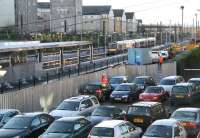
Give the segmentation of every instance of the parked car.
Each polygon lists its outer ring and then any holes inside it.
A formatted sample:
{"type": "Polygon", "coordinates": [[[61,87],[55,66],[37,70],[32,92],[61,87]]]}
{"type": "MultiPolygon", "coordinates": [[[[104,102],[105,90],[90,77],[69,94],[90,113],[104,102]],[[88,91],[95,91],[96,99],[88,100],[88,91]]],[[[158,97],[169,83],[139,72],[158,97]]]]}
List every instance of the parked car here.
{"type": "Polygon", "coordinates": [[[200,78],[192,78],[188,80],[188,83],[192,83],[196,84],[197,88],[198,86],[198,90],[200,93],[200,78]]]}
{"type": "Polygon", "coordinates": [[[169,115],[167,111],[161,103],[155,102],[138,102],[133,104],[129,106],[128,107],[126,113],[125,119],[131,122],[135,125],[140,127],[144,130],[154,121],[159,119],[163,119],[168,117],[169,115]]]}
{"type": "Polygon", "coordinates": [[[95,83],[91,83],[86,85],[83,93],[81,94],[95,95],[98,99],[99,101],[106,102],[104,101],[109,100],[109,97],[111,93],[113,90],[113,89],[109,84],[105,85],[99,82],[95,83]]]}
{"type": "Polygon", "coordinates": [[[178,83],[180,83],[185,82],[184,78],[181,76],[169,76],[167,77],[166,77],[162,79],[161,80],[159,86],[163,87],[165,90],[165,91],[169,93],[170,96],[171,94],[172,87],[178,83]]]}
{"type": "Polygon", "coordinates": [[[112,77],[109,82],[110,85],[114,88],[115,88],[121,84],[123,83],[127,83],[128,81],[128,77],[126,76],[114,76],[116,77],[112,77]]]}
{"type": "Polygon", "coordinates": [[[99,102],[97,98],[95,96],[81,95],[79,96],[70,98],[65,100],[61,103],[60,103],[56,109],[50,112],[50,115],[54,116],[57,119],[64,117],[82,116],[86,116],[84,117],[90,116],[92,112],[93,112],[95,108],[99,106],[99,102]]]}
{"type": "Polygon", "coordinates": [[[195,137],[197,136],[199,131],[200,131],[200,108],[180,108],[173,112],[173,113],[170,118],[173,118],[181,122],[180,124],[184,127],[185,127],[186,130],[188,134],[188,137],[195,137]]]}
{"type": "Polygon", "coordinates": [[[86,119],[87,118],[81,117],[66,117],[57,120],[53,122],[45,132],[38,138],[87,138],[87,137],[89,133],[92,128],[91,122],[86,119]]]}
{"type": "Polygon", "coordinates": [[[180,83],[178,84],[174,86],[173,86],[170,99],[170,103],[173,105],[174,104],[183,104],[183,103],[191,105],[196,101],[197,101],[200,96],[199,97],[200,93],[197,90],[195,84],[191,83],[180,83]]]}
{"type": "Polygon", "coordinates": [[[180,125],[178,121],[174,119],[163,119],[161,120],[157,120],[150,125],[147,129],[142,138],[187,138],[187,134],[184,128],[180,125]]]}
{"type": "Polygon", "coordinates": [[[135,126],[129,122],[121,120],[107,120],[100,123],[94,127],[92,129],[88,137],[89,138],[121,138],[140,138],[142,134],[142,132],[141,128],[135,126]]]}
{"type": "Polygon", "coordinates": [[[151,55],[152,61],[152,63],[159,63],[159,52],[157,51],[152,51],[151,55]]]}
{"type": "Polygon", "coordinates": [[[168,59],[169,59],[169,52],[165,50],[161,50],[159,53],[159,55],[163,57],[165,60],[168,59]]]}
{"type": "Polygon", "coordinates": [[[147,87],[147,89],[143,92],[145,93],[140,94],[139,99],[139,100],[144,101],[149,101],[162,102],[168,99],[169,95],[167,92],[165,92],[164,88],[159,86],[149,86],[151,87],[147,87]]]}
{"type": "Polygon", "coordinates": [[[16,109],[0,109],[0,128],[4,126],[2,125],[5,125],[10,119],[19,114],[20,114],[20,111],[16,109]]]}
{"type": "Polygon", "coordinates": [[[133,82],[137,84],[142,91],[143,91],[149,86],[156,86],[156,83],[152,77],[148,76],[138,76],[140,77],[136,77],[133,82]]]}
{"type": "Polygon", "coordinates": [[[45,113],[24,113],[26,114],[18,115],[9,120],[0,130],[0,138],[33,138],[37,137],[43,133],[49,126],[54,120],[55,119],[51,116],[45,113]]]}
{"type": "Polygon", "coordinates": [[[92,125],[95,125],[105,120],[118,119],[122,119],[122,120],[124,119],[125,111],[124,111],[121,109],[117,107],[113,106],[100,106],[95,109],[90,117],[88,117],[88,120],[91,121],[92,125]]]}
{"type": "Polygon", "coordinates": [[[123,83],[121,84],[112,92],[110,96],[110,100],[111,102],[118,101],[122,101],[131,103],[134,99],[138,99],[140,93],[140,89],[138,87],[135,83],[123,83]]]}

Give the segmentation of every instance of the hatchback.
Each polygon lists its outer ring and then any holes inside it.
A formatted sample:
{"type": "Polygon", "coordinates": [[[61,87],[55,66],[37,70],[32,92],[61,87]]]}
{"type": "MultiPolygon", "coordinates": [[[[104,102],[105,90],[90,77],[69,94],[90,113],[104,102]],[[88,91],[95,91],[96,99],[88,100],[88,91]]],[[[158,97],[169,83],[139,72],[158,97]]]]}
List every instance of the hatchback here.
{"type": "Polygon", "coordinates": [[[173,115],[172,113],[171,118],[173,118],[181,122],[181,125],[184,126],[187,132],[189,137],[196,137],[200,129],[200,108],[180,108],[173,112],[173,115]]]}
{"type": "Polygon", "coordinates": [[[134,99],[138,99],[140,92],[139,88],[138,87],[135,83],[123,83],[121,84],[112,92],[110,96],[110,100],[111,102],[116,101],[122,101],[131,103],[134,99]]]}
{"type": "Polygon", "coordinates": [[[0,130],[0,138],[34,138],[39,136],[40,135],[45,132],[45,131],[54,120],[54,118],[49,115],[45,113],[25,113],[27,114],[18,115],[9,120],[0,130]]]}
{"type": "Polygon", "coordinates": [[[126,113],[125,120],[127,120],[133,123],[133,124],[142,128],[145,130],[152,122],[158,119],[163,119],[168,117],[169,115],[164,107],[161,103],[155,102],[137,102],[139,103],[135,103],[129,106],[128,107],[126,113]]]}
{"type": "Polygon", "coordinates": [[[173,86],[170,99],[170,103],[173,105],[174,104],[183,104],[183,103],[191,105],[199,98],[199,94],[200,94],[197,90],[194,84],[192,83],[180,83],[178,84],[174,86],[173,86]]]}
{"type": "Polygon", "coordinates": [[[142,132],[141,128],[135,126],[129,122],[121,120],[108,120],[100,123],[94,127],[92,129],[88,137],[89,138],[121,138],[140,138],[142,134],[142,132]]]}
{"type": "Polygon", "coordinates": [[[165,92],[164,88],[159,86],[149,86],[151,87],[147,87],[147,89],[143,92],[145,93],[140,94],[139,99],[139,100],[144,101],[148,101],[163,102],[165,100],[167,100],[169,96],[167,92],[165,92]]]}
{"type": "Polygon", "coordinates": [[[90,122],[86,119],[83,117],[67,117],[59,119],[52,123],[49,127],[39,138],[87,138],[88,135],[92,127],[90,122]]]}
{"type": "Polygon", "coordinates": [[[173,119],[163,119],[161,120],[157,120],[150,125],[147,129],[142,138],[187,138],[187,134],[185,130],[180,124],[177,120],[173,119]]]}

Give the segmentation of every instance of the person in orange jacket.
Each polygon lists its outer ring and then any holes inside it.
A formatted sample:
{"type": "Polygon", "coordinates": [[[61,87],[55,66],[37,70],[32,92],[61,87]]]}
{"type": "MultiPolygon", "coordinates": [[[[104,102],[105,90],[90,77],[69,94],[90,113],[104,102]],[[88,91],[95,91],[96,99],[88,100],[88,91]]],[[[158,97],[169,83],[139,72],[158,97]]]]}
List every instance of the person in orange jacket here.
{"type": "Polygon", "coordinates": [[[160,55],[159,60],[160,65],[163,64],[164,60],[163,56],[161,56],[160,55]]]}

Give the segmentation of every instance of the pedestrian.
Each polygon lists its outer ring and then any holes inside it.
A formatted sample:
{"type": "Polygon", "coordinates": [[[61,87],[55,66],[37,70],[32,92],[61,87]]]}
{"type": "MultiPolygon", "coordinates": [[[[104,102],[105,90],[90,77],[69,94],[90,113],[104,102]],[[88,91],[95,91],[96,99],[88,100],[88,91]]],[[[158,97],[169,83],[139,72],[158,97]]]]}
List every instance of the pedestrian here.
{"type": "Polygon", "coordinates": [[[164,60],[163,56],[160,55],[159,58],[159,62],[158,69],[161,70],[161,65],[162,65],[164,60]]]}

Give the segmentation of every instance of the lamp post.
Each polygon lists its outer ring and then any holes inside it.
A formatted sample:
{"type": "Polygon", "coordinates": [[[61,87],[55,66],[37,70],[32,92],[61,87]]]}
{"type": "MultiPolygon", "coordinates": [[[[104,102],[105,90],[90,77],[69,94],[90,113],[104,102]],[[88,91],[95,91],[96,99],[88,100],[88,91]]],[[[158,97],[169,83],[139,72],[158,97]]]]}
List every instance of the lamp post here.
{"type": "Polygon", "coordinates": [[[195,44],[196,46],[197,38],[197,13],[195,13],[196,22],[195,31],[195,44]]]}
{"type": "Polygon", "coordinates": [[[183,24],[184,12],[184,6],[183,5],[179,8],[181,8],[182,14],[182,24],[181,35],[182,37],[181,38],[183,41],[183,24]]]}

